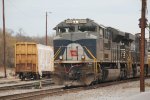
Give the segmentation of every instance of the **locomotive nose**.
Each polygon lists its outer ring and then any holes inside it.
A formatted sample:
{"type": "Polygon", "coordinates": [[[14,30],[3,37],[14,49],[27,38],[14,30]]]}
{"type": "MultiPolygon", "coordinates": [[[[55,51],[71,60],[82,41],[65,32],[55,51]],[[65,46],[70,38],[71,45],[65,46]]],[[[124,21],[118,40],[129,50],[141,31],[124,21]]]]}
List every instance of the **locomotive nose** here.
{"type": "Polygon", "coordinates": [[[71,73],[70,71],[68,75],[69,79],[78,80],[80,79],[81,73],[80,71],[76,70],[72,70],[71,73]]]}
{"type": "Polygon", "coordinates": [[[68,79],[76,80],[80,79],[81,73],[81,68],[80,70],[81,66],[82,65],[73,65],[71,66],[66,68],[65,66],[65,72],[67,80],[68,79]]]}

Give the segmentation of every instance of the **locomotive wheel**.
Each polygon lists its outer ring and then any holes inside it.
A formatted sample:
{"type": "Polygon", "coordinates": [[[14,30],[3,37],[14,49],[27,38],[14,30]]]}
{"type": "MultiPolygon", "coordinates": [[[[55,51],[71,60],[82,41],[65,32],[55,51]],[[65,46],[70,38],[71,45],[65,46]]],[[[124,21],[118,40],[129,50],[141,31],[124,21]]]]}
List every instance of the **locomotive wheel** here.
{"type": "Polygon", "coordinates": [[[127,70],[125,70],[124,73],[124,79],[127,79],[127,70]]]}

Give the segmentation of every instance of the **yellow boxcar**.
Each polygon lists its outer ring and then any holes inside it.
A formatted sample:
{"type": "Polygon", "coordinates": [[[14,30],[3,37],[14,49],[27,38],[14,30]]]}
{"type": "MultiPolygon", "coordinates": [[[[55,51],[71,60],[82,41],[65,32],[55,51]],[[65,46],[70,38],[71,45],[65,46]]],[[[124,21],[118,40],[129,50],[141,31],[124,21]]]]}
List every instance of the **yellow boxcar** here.
{"type": "Polygon", "coordinates": [[[15,49],[15,64],[16,74],[18,74],[20,79],[24,80],[26,78],[32,79],[31,78],[35,79],[48,75],[48,76],[51,74],[49,73],[53,71],[53,49],[52,47],[39,44],[27,42],[18,42],[17,44],[16,42],[15,49]]]}

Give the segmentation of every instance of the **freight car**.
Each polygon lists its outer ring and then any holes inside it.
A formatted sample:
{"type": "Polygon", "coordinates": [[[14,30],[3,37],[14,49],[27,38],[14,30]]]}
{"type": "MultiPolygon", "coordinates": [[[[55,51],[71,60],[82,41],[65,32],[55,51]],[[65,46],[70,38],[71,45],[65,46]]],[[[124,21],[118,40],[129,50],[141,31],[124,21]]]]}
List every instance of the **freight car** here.
{"type": "MultiPolygon", "coordinates": [[[[140,56],[139,47],[140,40],[140,36],[139,34],[133,35],[131,33],[123,32],[117,29],[110,27],[106,27],[97,23],[90,19],[67,19],[55,26],[54,30],[56,30],[56,35],[53,42],[54,44],[54,71],[53,76],[55,83],[59,84],[74,85],[89,85],[93,83],[94,82],[99,82],[110,81],[114,80],[130,78],[134,77],[138,77],[140,73],[140,56]]],[[[145,65],[145,69],[149,69],[146,63],[145,65]]],[[[147,60],[145,56],[145,64],[147,60]]],[[[148,70],[146,70],[147,75],[148,74],[148,70]]],[[[147,55],[146,53],[145,51],[145,55],[147,55]]]]}
{"type": "Polygon", "coordinates": [[[18,77],[23,80],[26,78],[29,79],[39,79],[41,77],[50,77],[51,72],[54,70],[54,66],[53,62],[54,63],[53,59],[54,55],[53,49],[52,47],[39,44],[27,42],[18,42],[17,44],[16,42],[15,49],[15,64],[16,74],[20,76],[18,77]]]}

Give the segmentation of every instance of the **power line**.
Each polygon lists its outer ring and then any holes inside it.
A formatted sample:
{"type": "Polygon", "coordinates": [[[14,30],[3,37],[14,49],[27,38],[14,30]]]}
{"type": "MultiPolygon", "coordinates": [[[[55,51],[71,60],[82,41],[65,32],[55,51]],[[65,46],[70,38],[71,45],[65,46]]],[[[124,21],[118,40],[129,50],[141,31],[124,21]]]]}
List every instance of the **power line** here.
{"type": "Polygon", "coordinates": [[[16,6],[12,0],[7,0],[7,2],[5,2],[15,9],[15,11],[19,12],[18,13],[15,15],[19,15],[17,14],[20,13],[18,14],[22,16],[25,17],[23,16],[30,17],[28,16],[27,16],[26,12],[25,12],[16,6]]]}

